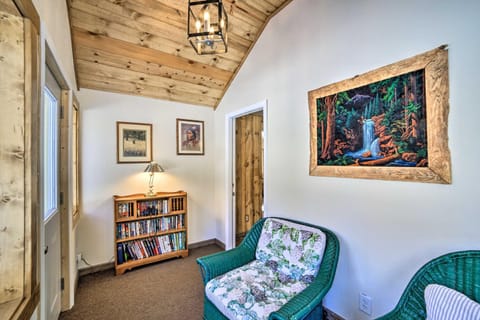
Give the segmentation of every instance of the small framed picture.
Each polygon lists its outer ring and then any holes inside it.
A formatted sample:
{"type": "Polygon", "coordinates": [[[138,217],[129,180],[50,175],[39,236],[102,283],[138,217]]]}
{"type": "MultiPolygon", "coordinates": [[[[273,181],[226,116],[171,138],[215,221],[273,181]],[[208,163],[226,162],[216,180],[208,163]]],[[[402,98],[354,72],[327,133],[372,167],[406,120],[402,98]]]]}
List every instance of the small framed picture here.
{"type": "Polygon", "coordinates": [[[143,123],[117,122],[117,163],[144,163],[152,161],[152,125],[143,123]]]}
{"type": "Polygon", "coordinates": [[[181,119],[177,119],[177,155],[204,155],[204,122],[200,121],[181,119]]]}

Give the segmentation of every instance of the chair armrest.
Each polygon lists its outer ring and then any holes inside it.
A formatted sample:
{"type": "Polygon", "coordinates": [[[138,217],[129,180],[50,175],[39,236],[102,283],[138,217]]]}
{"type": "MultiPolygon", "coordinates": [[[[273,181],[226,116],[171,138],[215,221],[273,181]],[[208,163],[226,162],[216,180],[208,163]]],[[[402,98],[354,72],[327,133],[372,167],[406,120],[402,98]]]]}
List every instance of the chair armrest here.
{"type": "Polygon", "coordinates": [[[312,283],[306,288],[301,292],[294,297],[278,310],[270,314],[269,320],[281,320],[302,319],[305,317],[314,309],[319,305],[321,305],[324,297],[331,287],[324,281],[319,280],[312,283]]]}
{"type": "Polygon", "coordinates": [[[255,258],[255,252],[250,250],[244,246],[239,246],[239,247],[226,251],[217,253],[203,257],[197,258],[197,264],[199,264],[204,284],[204,285],[212,279],[229,271],[244,265],[250,262],[255,258]]]}
{"type": "Polygon", "coordinates": [[[255,223],[238,247],[227,251],[217,253],[203,257],[197,258],[197,262],[200,267],[204,285],[212,279],[229,271],[244,265],[254,260],[257,244],[265,219],[264,217],[255,223]]]}

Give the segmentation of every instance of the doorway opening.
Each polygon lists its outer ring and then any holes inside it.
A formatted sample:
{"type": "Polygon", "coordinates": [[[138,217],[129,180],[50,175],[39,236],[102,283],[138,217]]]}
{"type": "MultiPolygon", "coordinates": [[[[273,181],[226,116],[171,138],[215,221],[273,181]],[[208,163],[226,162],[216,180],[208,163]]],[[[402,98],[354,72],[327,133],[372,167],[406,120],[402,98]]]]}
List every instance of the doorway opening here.
{"type": "Polygon", "coordinates": [[[264,216],[266,211],[265,201],[266,197],[265,190],[266,155],[267,145],[266,133],[267,113],[267,101],[265,100],[230,114],[226,115],[227,145],[227,166],[227,197],[226,238],[226,249],[232,248],[237,246],[254,223],[264,216]]]}

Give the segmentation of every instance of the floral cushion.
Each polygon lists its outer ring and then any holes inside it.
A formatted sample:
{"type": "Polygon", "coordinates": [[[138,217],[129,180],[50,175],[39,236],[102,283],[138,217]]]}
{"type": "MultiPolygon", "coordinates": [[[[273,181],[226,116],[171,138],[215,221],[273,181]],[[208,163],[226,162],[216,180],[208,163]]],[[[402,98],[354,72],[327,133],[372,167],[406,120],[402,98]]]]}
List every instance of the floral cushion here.
{"type": "Polygon", "coordinates": [[[307,282],[290,279],[285,281],[280,278],[279,274],[262,261],[255,260],[250,263],[211,280],[207,284],[205,288],[208,299],[229,319],[248,320],[257,320],[268,319],[269,314],[279,309],[294,296],[304,290],[308,284],[307,282]]]}
{"type": "Polygon", "coordinates": [[[326,237],[324,233],[318,229],[280,219],[268,218],[265,222],[257,245],[256,254],[256,259],[264,262],[280,274],[280,277],[287,279],[301,280],[307,282],[312,282],[317,273],[323,256],[325,247],[326,237]]]}

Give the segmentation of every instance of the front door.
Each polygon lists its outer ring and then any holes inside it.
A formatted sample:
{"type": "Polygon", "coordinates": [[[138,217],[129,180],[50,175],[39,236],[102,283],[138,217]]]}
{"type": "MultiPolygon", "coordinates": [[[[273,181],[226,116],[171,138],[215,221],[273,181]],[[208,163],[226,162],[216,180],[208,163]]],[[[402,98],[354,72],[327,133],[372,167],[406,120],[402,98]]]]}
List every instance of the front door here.
{"type": "Polygon", "coordinates": [[[59,178],[60,168],[59,164],[60,126],[60,106],[61,90],[56,80],[48,68],[46,68],[46,84],[43,92],[44,100],[42,115],[42,169],[43,183],[42,187],[43,193],[44,240],[44,255],[42,272],[44,281],[42,285],[43,298],[42,303],[43,310],[41,314],[43,320],[55,320],[59,317],[61,306],[61,278],[60,213],[59,206],[60,202],[59,191],[59,178]]]}

